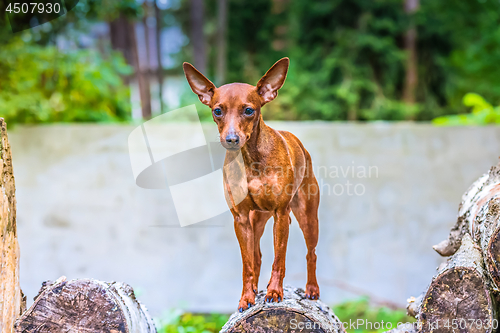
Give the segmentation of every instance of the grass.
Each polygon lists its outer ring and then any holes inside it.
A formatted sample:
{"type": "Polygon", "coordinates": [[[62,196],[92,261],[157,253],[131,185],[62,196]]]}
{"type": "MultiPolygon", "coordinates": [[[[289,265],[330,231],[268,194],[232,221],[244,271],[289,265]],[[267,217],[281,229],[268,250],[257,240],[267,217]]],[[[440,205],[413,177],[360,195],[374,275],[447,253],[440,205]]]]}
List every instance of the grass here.
{"type": "MultiPolygon", "coordinates": [[[[345,326],[347,333],[367,333],[384,332],[396,327],[398,323],[414,322],[416,320],[407,316],[405,310],[392,310],[386,307],[376,307],[370,304],[369,298],[364,297],[355,300],[347,301],[332,307],[332,309],[342,322],[347,324],[345,326]]],[[[179,310],[172,310],[161,318],[156,320],[158,333],[214,333],[219,332],[228,319],[230,315],[218,314],[200,314],[184,313],[179,310]]]]}
{"type": "Polygon", "coordinates": [[[398,323],[403,323],[414,322],[415,319],[406,315],[406,310],[402,309],[392,310],[386,307],[375,307],[370,304],[369,298],[364,297],[355,300],[349,301],[333,306],[332,309],[339,319],[343,322],[347,332],[350,333],[365,333],[384,332],[397,327],[398,323]]]}
{"type": "Polygon", "coordinates": [[[227,321],[229,319],[229,315],[215,314],[202,314],[184,313],[179,310],[174,310],[169,312],[162,318],[156,320],[157,333],[212,333],[219,332],[222,327],[227,321]]]}

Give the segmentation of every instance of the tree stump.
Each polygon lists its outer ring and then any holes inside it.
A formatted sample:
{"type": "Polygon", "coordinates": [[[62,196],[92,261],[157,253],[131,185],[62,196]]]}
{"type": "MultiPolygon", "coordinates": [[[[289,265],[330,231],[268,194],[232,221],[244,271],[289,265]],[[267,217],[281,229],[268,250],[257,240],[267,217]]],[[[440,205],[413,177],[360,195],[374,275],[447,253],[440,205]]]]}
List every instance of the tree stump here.
{"type": "Polygon", "coordinates": [[[32,306],[19,318],[15,325],[15,332],[23,333],[38,332],[57,333],[62,332],[75,333],[79,332],[106,333],[156,333],[155,326],[146,309],[141,303],[136,300],[133,289],[126,284],[117,282],[108,283],[90,279],[83,279],[66,281],[64,276],[53,283],[49,281],[44,283],[32,306]]]}
{"type": "Polygon", "coordinates": [[[11,152],[6,129],[6,124],[3,118],[0,118],[0,227],[1,232],[0,239],[1,263],[0,280],[0,332],[12,332],[14,321],[18,318],[21,313],[23,305],[23,297],[19,282],[19,247],[17,238],[16,215],[16,208],[15,185],[13,173],[11,152]]]}
{"type": "Polygon", "coordinates": [[[235,312],[219,333],[227,333],[256,332],[260,333],[289,332],[305,332],[328,333],[336,333],[345,332],[341,322],[327,305],[318,300],[310,300],[306,298],[303,290],[287,286],[284,289],[284,300],[279,303],[265,303],[264,300],[266,292],[262,290],[256,297],[256,305],[241,313],[235,312]]]}

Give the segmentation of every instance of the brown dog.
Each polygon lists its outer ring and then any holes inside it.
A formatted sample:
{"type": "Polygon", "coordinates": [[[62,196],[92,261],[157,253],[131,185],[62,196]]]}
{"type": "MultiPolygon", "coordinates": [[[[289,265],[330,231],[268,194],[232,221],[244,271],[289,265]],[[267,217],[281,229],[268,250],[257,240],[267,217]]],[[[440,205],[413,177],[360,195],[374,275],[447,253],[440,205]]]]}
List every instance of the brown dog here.
{"type": "Polygon", "coordinates": [[[211,108],[214,121],[218,126],[221,144],[227,149],[226,158],[241,150],[247,176],[248,194],[243,201],[231,208],[236,235],[239,242],[243,264],[243,289],[238,308],[242,311],[254,305],[261,265],[260,240],[269,217],[274,216],[274,248],[275,256],[270,280],[267,287],[266,302],[280,302],[283,298],[283,281],[285,274],[285,264],[286,250],[291,220],[290,211],[294,213],[304,234],[307,250],[307,273],[306,296],[311,299],[319,299],[319,288],[316,277],[316,257],[315,250],[318,240],[318,208],[320,195],[317,181],[313,173],[311,158],[299,140],[290,132],[273,130],[264,123],[261,113],[262,106],[276,98],[278,91],[284,83],[289,65],[289,58],[283,58],[274,64],[260,80],[256,86],[242,83],[232,83],[217,87],[189,63],[183,63],[185,75],[193,92],[197,94],[201,102],[211,108]]]}

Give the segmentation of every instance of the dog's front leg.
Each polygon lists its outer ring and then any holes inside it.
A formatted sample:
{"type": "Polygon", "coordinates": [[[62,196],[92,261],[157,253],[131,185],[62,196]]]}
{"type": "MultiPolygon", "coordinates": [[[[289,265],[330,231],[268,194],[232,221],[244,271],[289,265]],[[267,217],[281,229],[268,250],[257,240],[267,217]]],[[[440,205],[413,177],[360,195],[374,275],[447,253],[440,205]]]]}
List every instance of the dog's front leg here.
{"type": "Polygon", "coordinates": [[[254,281],[254,271],[253,267],[254,253],[254,240],[253,229],[249,217],[249,211],[239,212],[234,212],[233,210],[235,232],[240,246],[243,268],[243,286],[242,295],[238,307],[240,313],[255,304],[254,281]]]}
{"type": "Polygon", "coordinates": [[[290,207],[277,210],[274,217],[274,228],[273,228],[275,256],[273,264],[271,277],[269,282],[265,299],[266,302],[280,302],[283,298],[283,281],[285,274],[285,270],[286,252],[289,232],[290,218],[290,207]]]}

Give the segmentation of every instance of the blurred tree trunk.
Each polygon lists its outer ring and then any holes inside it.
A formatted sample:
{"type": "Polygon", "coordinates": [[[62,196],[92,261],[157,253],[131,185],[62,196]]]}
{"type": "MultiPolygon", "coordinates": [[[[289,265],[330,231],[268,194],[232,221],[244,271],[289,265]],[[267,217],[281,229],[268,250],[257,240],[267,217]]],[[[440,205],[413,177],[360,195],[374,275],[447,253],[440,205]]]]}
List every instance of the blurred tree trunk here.
{"type": "MultiPolygon", "coordinates": [[[[143,5],[144,11],[143,22],[146,53],[146,59],[144,63],[144,68],[142,68],[143,75],[145,76],[146,81],[147,91],[144,92],[145,96],[149,95],[149,101],[151,101],[150,88],[150,82],[151,62],[150,64],[151,54],[150,31],[147,21],[150,15],[150,6],[148,1],[144,1],[143,5]]],[[[145,113],[143,108],[143,119],[151,118],[152,112],[151,107],[151,103],[149,103],[149,109],[150,107],[149,113],[145,113]]]]}
{"type": "Polygon", "coordinates": [[[111,44],[113,48],[122,52],[128,64],[132,65],[134,68],[136,77],[138,82],[141,102],[142,114],[144,119],[147,119],[151,117],[151,102],[149,82],[147,78],[147,74],[140,70],[138,51],[134,22],[129,21],[123,14],[117,19],[109,23],[111,44]]]}
{"type": "Polygon", "coordinates": [[[147,23],[149,15],[150,17],[150,13],[149,11],[150,7],[148,3],[148,1],[144,1],[143,5],[144,15],[142,21],[143,21],[144,31],[145,44],[146,52],[146,60],[144,64],[145,69],[142,69],[148,73],[149,73],[151,68],[150,63],[150,33],[148,24],[147,23]]]}
{"type": "Polygon", "coordinates": [[[194,62],[194,66],[202,73],[206,74],[206,46],[205,37],[203,32],[204,20],[204,5],[203,0],[190,0],[190,15],[191,35],[191,39],[193,50],[194,62]]]}
{"type": "MultiPolygon", "coordinates": [[[[405,10],[410,19],[410,26],[404,37],[404,46],[407,54],[406,67],[406,74],[403,93],[403,101],[409,105],[414,105],[416,101],[416,90],[418,83],[418,72],[417,49],[417,32],[414,21],[413,15],[418,10],[419,4],[419,0],[405,0],[405,10]]],[[[409,115],[409,119],[413,118],[413,115],[409,115]]]]}
{"type": "Polygon", "coordinates": [[[110,37],[111,45],[113,49],[121,52],[129,65],[133,65],[132,54],[130,44],[130,40],[128,32],[128,22],[125,16],[120,15],[117,19],[109,23],[110,33],[110,37]]]}
{"type": "Polygon", "coordinates": [[[219,86],[225,84],[226,77],[227,61],[227,17],[228,5],[227,0],[218,0],[218,16],[217,39],[217,56],[216,79],[216,84],[219,86]]]}
{"type": "Polygon", "coordinates": [[[161,12],[159,8],[156,0],[154,3],[155,16],[156,20],[156,53],[158,66],[157,71],[157,76],[159,88],[160,112],[164,114],[163,101],[163,69],[161,55],[161,32],[162,26],[161,22],[162,22],[161,12]]]}
{"type": "Polygon", "coordinates": [[[151,102],[150,87],[147,72],[141,70],[139,60],[138,48],[136,35],[135,30],[135,25],[133,22],[129,22],[128,27],[128,33],[130,37],[132,56],[133,65],[135,69],[136,76],[138,83],[141,102],[142,112],[143,119],[150,119],[152,114],[151,111],[151,102]]]}

